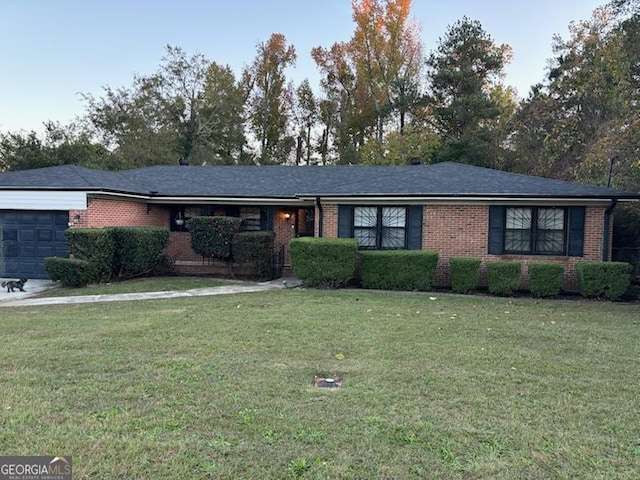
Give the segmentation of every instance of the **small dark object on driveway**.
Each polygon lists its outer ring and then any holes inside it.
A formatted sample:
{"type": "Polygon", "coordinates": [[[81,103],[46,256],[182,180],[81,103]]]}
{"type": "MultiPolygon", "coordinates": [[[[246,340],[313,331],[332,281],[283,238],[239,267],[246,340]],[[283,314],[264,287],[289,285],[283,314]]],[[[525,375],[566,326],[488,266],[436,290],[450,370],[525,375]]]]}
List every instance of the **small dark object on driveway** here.
{"type": "Polygon", "coordinates": [[[19,289],[19,291],[25,292],[24,287],[23,289],[24,285],[28,280],[26,278],[22,278],[18,280],[14,280],[3,282],[1,283],[2,287],[6,287],[8,293],[13,291],[14,293],[15,289],[19,289]]]}

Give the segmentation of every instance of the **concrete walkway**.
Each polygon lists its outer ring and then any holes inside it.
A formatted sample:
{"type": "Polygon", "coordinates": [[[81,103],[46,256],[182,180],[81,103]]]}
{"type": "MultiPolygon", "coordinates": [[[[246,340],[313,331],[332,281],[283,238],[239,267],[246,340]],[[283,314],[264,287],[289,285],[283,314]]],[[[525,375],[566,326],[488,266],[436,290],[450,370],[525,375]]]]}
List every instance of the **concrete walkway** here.
{"type": "Polygon", "coordinates": [[[57,297],[28,298],[59,286],[55,283],[47,280],[31,280],[24,286],[26,292],[19,292],[7,293],[5,288],[0,294],[0,307],[37,306],[63,304],[75,304],[101,302],[128,301],[154,299],[191,297],[258,292],[297,287],[302,283],[296,279],[282,279],[272,280],[274,281],[254,283],[248,282],[236,283],[225,286],[176,291],[149,292],[116,294],[57,297]]]}

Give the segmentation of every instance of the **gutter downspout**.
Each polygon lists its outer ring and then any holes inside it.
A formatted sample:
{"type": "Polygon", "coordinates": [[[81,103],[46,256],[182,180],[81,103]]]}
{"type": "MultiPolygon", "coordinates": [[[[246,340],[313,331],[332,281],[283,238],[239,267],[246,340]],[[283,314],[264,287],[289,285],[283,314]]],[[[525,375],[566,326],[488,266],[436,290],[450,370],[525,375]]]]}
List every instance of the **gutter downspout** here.
{"type": "Polygon", "coordinates": [[[316,197],[316,204],[318,211],[318,237],[323,237],[323,207],[320,200],[320,196],[316,197]]]}
{"type": "Polygon", "coordinates": [[[617,204],[617,199],[613,198],[610,204],[605,211],[604,216],[603,242],[602,262],[609,262],[609,241],[610,235],[611,217],[611,213],[617,204]]]}

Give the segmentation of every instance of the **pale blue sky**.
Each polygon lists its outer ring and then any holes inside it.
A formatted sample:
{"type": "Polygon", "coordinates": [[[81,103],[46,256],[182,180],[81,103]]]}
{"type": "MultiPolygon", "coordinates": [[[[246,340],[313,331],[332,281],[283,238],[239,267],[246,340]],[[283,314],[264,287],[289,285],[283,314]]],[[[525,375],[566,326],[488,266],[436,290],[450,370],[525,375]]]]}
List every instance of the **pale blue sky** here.
{"type": "MultiPolygon", "coordinates": [[[[0,131],[41,130],[43,121],[52,120],[65,123],[84,112],[84,104],[78,93],[85,92],[100,96],[103,86],[129,86],[135,74],[146,75],[157,71],[166,44],[182,47],[189,55],[198,52],[221,64],[229,64],[237,74],[254,58],[257,44],[276,32],[283,33],[298,52],[297,66],[288,73],[296,83],[308,76],[317,92],[318,73],[310,55],[311,48],[348,40],[353,32],[350,0],[33,0],[0,0],[0,131]]],[[[534,2],[519,0],[414,0],[413,14],[421,28],[426,53],[434,49],[438,38],[444,35],[448,26],[464,16],[479,20],[497,44],[506,43],[513,47],[514,60],[507,70],[507,83],[515,87],[521,96],[527,96],[530,86],[543,79],[554,33],[567,37],[570,21],[588,19],[595,8],[604,4],[607,0],[538,0],[534,2]]]]}

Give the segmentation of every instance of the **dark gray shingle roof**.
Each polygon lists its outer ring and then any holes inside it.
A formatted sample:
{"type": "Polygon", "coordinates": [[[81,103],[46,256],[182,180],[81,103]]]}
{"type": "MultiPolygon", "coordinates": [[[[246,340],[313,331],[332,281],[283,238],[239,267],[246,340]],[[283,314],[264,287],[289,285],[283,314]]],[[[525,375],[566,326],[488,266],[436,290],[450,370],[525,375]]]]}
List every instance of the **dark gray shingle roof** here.
{"type": "Polygon", "coordinates": [[[599,187],[511,173],[450,162],[431,165],[395,166],[314,166],[307,167],[281,166],[158,166],[115,172],[100,171],[70,165],[4,173],[0,174],[0,189],[75,189],[148,195],[152,190],[159,197],[260,197],[289,198],[319,196],[420,196],[449,197],[454,196],[489,197],[639,198],[635,194],[599,187]]]}

